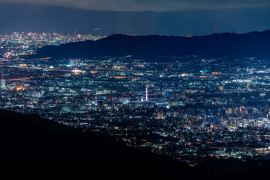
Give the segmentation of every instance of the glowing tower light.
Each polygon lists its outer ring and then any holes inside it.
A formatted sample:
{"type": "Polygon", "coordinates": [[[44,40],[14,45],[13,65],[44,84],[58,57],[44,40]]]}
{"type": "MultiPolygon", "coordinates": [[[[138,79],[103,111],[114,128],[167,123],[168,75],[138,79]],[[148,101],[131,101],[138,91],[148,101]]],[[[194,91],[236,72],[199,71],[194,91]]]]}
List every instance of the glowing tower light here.
{"type": "Polygon", "coordinates": [[[150,101],[148,99],[148,87],[146,85],[146,102],[150,101]]]}

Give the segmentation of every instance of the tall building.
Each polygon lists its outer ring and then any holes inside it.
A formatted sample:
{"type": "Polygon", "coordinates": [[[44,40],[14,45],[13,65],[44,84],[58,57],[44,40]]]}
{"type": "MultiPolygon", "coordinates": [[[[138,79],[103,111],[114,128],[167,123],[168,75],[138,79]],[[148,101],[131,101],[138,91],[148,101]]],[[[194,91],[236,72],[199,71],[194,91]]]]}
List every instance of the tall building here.
{"type": "Polygon", "coordinates": [[[146,85],[146,102],[148,102],[148,87],[146,85]]]}
{"type": "Polygon", "coordinates": [[[1,76],[1,89],[6,89],[6,85],[3,73],[2,71],[1,76]]]}

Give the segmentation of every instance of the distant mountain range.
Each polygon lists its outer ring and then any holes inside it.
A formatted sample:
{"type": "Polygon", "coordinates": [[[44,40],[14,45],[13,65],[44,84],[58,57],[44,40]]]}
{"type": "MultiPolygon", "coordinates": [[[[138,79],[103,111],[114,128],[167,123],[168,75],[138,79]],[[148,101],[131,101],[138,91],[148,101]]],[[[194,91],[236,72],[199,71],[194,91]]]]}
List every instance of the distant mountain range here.
{"type": "Polygon", "coordinates": [[[182,37],[178,36],[160,36],[156,35],[144,36],[138,36],[114,35],[108,37],[97,41],[88,41],[66,44],[58,46],[50,46],[44,47],[38,50],[36,55],[26,57],[29,58],[43,58],[47,57],[60,58],[88,58],[102,56],[122,56],[131,55],[135,57],[151,57],[175,55],[202,55],[208,57],[233,56],[242,57],[250,57],[252,56],[270,58],[270,30],[262,32],[254,32],[243,34],[227,33],[219,34],[215,34],[207,36],[182,37]]]}

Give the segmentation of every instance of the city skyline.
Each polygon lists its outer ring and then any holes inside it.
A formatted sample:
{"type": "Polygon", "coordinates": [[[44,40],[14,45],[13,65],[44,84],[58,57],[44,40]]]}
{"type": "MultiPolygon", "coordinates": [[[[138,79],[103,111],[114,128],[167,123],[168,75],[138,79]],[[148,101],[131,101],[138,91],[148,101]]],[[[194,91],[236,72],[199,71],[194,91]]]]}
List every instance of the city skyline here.
{"type": "Polygon", "coordinates": [[[0,92],[1,146],[0,158],[3,165],[1,177],[19,176],[19,178],[42,177],[54,178],[75,177],[124,177],[158,179],[165,177],[169,179],[242,179],[267,177],[270,169],[270,8],[269,0],[128,0],[0,0],[0,92]]]}

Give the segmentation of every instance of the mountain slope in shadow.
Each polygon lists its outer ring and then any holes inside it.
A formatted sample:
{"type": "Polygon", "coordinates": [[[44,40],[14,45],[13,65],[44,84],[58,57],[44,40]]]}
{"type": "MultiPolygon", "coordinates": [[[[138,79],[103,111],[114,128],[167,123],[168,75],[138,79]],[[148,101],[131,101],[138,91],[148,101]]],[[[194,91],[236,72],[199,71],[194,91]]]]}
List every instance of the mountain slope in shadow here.
{"type": "Polygon", "coordinates": [[[181,55],[202,55],[208,57],[234,56],[241,57],[253,57],[253,56],[269,58],[270,54],[269,50],[270,48],[270,31],[266,31],[262,32],[254,32],[243,34],[227,33],[219,34],[215,34],[207,36],[182,37],[174,36],[159,36],[155,35],[149,36],[136,36],[114,35],[108,37],[97,41],[88,41],[65,44],[58,46],[47,46],[39,49],[35,55],[29,56],[26,58],[43,58],[47,57],[58,58],[88,58],[102,56],[122,56],[131,55],[138,58],[148,58],[160,56],[181,55]]]}
{"type": "Polygon", "coordinates": [[[0,157],[0,178],[5,179],[26,178],[30,179],[51,178],[113,178],[124,179],[128,178],[135,179],[159,179],[163,178],[184,179],[220,179],[219,174],[224,174],[223,179],[258,177],[268,176],[270,160],[266,160],[244,163],[237,160],[232,160],[228,161],[224,160],[216,160],[210,159],[198,165],[198,167],[192,168],[184,164],[169,158],[152,153],[148,150],[129,147],[104,141],[89,134],[82,133],[80,129],[73,129],[53,121],[46,120],[34,115],[25,115],[4,110],[0,110],[0,140],[1,144],[0,157]]]}
{"type": "Polygon", "coordinates": [[[133,177],[140,178],[155,178],[164,177],[192,179],[197,178],[207,178],[206,174],[200,172],[183,164],[166,157],[154,154],[147,150],[128,147],[104,141],[83,133],[78,129],[73,129],[52,121],[42,119],[37,116],[19,114],[4,110],[0,110],[0,119],[1,124],[0,128],[1,146],[0,157],[1,171],[0,175],[3,179],[10,178],[41,178],[45,177],[50,178],[86,178],[84,177],[95,178],[133,177]]]}

